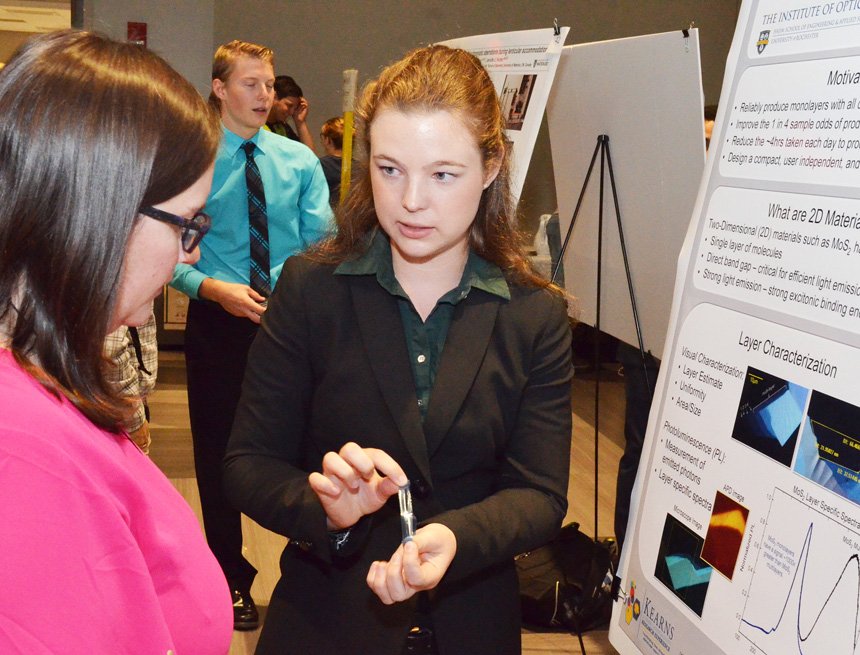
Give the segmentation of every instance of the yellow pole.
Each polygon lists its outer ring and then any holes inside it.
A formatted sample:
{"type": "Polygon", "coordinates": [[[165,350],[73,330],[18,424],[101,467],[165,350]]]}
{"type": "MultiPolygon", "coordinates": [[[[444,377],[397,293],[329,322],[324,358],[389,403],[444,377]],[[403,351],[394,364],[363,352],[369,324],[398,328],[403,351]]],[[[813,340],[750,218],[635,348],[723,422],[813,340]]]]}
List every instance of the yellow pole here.
{"type": "Polygon", "coordinates": [[[350,69],[343,72],[343,103],[344,125],[341,180],[340,193],[340,199],[342,203],[348,192],[351,179],[351,169],[353,146],[354,123],[353,116],[357,84],[357,69],[350,69]]]}

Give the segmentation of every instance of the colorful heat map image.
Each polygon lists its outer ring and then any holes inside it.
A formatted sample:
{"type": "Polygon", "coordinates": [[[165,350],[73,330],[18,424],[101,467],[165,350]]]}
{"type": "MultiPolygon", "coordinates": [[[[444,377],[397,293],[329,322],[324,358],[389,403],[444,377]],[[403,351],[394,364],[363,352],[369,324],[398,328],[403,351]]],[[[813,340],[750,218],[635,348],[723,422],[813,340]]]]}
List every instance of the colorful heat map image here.
{"type": "Polygon", "coordinates": [[[748,367],[733,431],[732,438],[787,467],[791,465],[809,393],[808,389],[752,367],[748,367]]]}
{"type": "Polygon", "coordinates": [[[801,434],[800,443],[794,469],[797,473],[855,503],[860,505],[860,408],[817,391],[813,391],[801,434]]]}
{"type": "Polygon", "coordinates": [[[728,496],[718,491],[715,498],[714,505],[701,555],[701,559],[730,580],[732,579],[745,532],[749,514],[749,510],[728,496]]]}
{"type": "Polygon", "coordinates": [[[701,616],[711,577],[712,567],[701,558],[703,543],[703,539],[671,515],[667,515],[655,569],[655,577],[664,584],[697,615],[701,616]]]}

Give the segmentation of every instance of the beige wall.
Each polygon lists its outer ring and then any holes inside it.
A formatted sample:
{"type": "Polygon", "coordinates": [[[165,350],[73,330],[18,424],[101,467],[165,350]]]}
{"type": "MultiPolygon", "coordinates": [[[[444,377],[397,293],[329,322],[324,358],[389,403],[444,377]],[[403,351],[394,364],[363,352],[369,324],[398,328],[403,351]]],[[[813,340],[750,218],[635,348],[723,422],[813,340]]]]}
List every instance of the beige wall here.
{"type": "MultiPolygon", "coordinates": [[[[705,104],[718,102],[724,67],[739,8],[739,0],[318,0],[311,2],[264,0],[249,2],[215,0],[214,46],[237,38],[267,45],[275,51],[275,74],[291,74],[303,89],[310,104],[309,124],[315,139],[324,120],[341,113],[340,94],[342,71],[350,67],[359,69],[359,85],[411,48],[454,37],[551,26],[553,17],[571,28],[566,44],[603,40],[682,29],[694,22],[700,30],[705,104]]],[[[547,131],[544,125],[538,141],[523,193],[521,209],[527,231],[535,230],[539,214],[555,210],[555,195],[547,131]]]]}
{"type": "Polygon", "coordinates": [[[693,21],[700,30],[706,103],[717,103],[724,65],[733,32],[739,5],[737,0],[475,0],[317,0],[313,3],[258,0],[254,3],[215,0],[214,46],[236,38],[257,42],[275,49],[277,73],[293,74],[310,100],[315,128],[340,111],[340,73],[347,68],[357,68],[363,82],[411,48],[454,37],[551,26],[553,18],[572,28],[566,44],[604,40],[687,28],[693,21]]]}
{"type": "MultiPolygon", "coordinates": [[[[341,113],[340,89],[343,69],[358,68],[360,85],[411,48],[450,38],[484,33],[548,27],[556,17],[560,24],[572,27],[566,43],[572,44],[684,29],[694,22],[700,33],[705,104],[718,102],[726,57],[732,38],[740,0],[370,0],[316,0],[312,2],[289,0],[84,0],[85,25],[124,40],[128,20],[149,23],[149,47],[163,55],[204,94],[208,95],[212,54],[217,46],[236,38],[267,45],[275,50],[275,74],[291,74],[301,85],[310,104],[309,124],[315,139],[324,120],[341,113]]],[[[523,192],[521,208],[526,230],[534,231],[539,214],[555,210],[555,194],[547,130],[543,125],[523,192]]]]}
{"type": "Polygon", "coordinates": [[[162,56],[175,68],[194,84],[201,93],[208,97],[211,76],[212,40],[214,20],[214,0],[122,0],[84,0],[84,27],[102,32],[118,40],[126,40],[128,22],[147,22],[147,47],[162,56]]]}

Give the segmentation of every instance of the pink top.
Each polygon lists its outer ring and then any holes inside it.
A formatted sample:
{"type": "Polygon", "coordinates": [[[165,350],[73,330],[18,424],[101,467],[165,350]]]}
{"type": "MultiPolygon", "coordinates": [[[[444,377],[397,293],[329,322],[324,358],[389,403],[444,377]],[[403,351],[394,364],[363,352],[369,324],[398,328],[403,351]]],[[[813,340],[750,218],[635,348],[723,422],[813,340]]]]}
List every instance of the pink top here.
{"type": "Polygon", "coordinates": [[[156,466],[125,436],[112,435],[95,427],[66,400],[58,401],[17,365],[9,352],[0,348],[0,653],[20,653],[30,655],[95,653],[165,655],[223,655],[228,652],[232,634],[232,605],[227,583],[205,540],[193,511],[156,466]]]}

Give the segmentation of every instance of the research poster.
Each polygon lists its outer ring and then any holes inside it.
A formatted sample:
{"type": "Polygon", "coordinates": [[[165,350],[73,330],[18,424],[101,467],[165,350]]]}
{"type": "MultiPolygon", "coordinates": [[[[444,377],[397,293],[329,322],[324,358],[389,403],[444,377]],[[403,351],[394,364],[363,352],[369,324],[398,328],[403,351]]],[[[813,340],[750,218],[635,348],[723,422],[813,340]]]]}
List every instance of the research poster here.
{"type": "Polygon", "coordinates": [[[476,56],[488,71],[499,96],[508,137],[513,147],[512,159],[513,173],[511,186],[515,202],[519,199],[562,50],[569,28],[561,27],[490,34],[461,38],[442,42],[448,46],[467,50],[476,56]]]}
{"type": "Polygon", "coordinates": [[[680,259],[666,345],[634,497],[634,511],[620,567],[620,597],[614,608],[609,639],[622,654],[831,655],[857,653],[860,628],[860,0],[815,3],[801,0],[743,0],[727,66],[718,119],[696,205],[680,259]]]}

